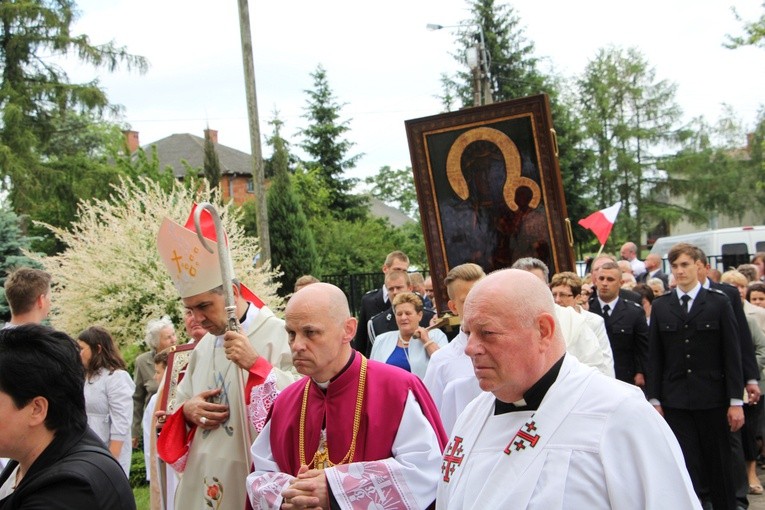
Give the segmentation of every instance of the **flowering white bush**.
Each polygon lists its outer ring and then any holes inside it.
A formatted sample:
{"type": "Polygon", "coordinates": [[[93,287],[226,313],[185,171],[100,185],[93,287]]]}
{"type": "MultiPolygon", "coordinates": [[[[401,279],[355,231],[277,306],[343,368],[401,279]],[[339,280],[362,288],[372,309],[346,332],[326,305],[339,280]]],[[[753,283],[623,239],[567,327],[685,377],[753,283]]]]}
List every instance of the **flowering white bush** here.
{"type": "Polygon", "coordinates": [[[285,303],[276,293],[275,272],[267,265],[255,269],[252,262],[259,249],[257,239],[246,236],[238,221],[242,211],[230,203],[222,203],[217,194],[203,184],[194,192],[178,182],[170,192],[163,191],[157,182],[143,178],[135,182],[123,179],[110,200],[94,200],[80,204],[78,218],[68,231],[44,224],[68,248],[59,255],[37,259],[53,277],[52,310],[50,319],[53,326],[74,336],[87,327],[96,324],[106,327],[120,346],[124,347],[143,341],[147,320],[167,315],[173,319],[179,336],[183,333],[182,303],[158,254],[155,238],[165,215],[183,226],[194,202],[210,202],[215,205],[228,236],[231,256],[237,277],[251,289],[277,314],[285,303]]]}

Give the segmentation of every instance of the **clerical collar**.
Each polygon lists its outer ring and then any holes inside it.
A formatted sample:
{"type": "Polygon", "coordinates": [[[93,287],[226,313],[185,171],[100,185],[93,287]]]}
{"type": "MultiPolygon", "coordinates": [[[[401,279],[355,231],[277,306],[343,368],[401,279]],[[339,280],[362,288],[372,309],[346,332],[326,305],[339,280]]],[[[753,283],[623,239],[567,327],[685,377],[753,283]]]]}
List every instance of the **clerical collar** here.
{"type": "Polygon", "coordinates": [[[520,411],[532,411],[537,410],[547,392],[557,378],[561,368],[565,353],[534,385],[525,392],[522,400],[512,403],[508,403],[495,399],[495,406],[494,415],[499,415],[511,412],[520,411]]]}
{"type": "Polygon", "coordinates": [[[330,383],[334,381],[344,373],[351,365],[355,359],[356,351],[352,349],[351,351],[351,355],[348,361],[344,367],[333,377],[329,381],[321,382],[321,383],[314,380],[313,382],[318,386],[324,390],[326,390],[330,383]]]}
{"type": "Polygon", "coordinates": [[[248,301],[247,303],[247,307],[244,312],[242,316],[239,318],[239,322],[240,324],[244,323],[247,317],[248,312],[250,307],[250,303],[248,301]]]}

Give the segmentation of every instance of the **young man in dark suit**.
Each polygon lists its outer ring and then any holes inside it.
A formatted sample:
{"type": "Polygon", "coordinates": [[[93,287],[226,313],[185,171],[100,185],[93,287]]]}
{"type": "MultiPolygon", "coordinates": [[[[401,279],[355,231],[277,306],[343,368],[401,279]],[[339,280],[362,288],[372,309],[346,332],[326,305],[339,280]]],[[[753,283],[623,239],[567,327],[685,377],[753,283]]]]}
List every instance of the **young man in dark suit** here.
{"type": "Polygon", "coordinates": [[[678,439],[696,492],[702,501],[711,503],[716,510],[736,508],[734,483],[731,474],[731,455],[729,433],[740,429],[744,422],[742,397],[744,392],[740,347],[733,310],[729,299],[719,290],[702,288],[697,273],[707,260],[701,261],[697,247],[686,243],[673,246],[668,255],[677,289],[653,300],[649,334],[649,351],[647,395],[653,405],[664,417],[678,439]]]}
{"type": "MultiPolygon", "coordinates": [[[[391,303],[384,285],[379,289],[375,289],[368,292],[362,296],[358,319],[358,328],[353,343],[353,347],[367,357],[371,351],[371,344],[369,341],[367,323],[374,316],[390,307],[391,303]]],[[[386,275],[390,270],[407,271],[409,267],[409,259],[407,255],[401,251],[393,251],[387,255],[385,262],[382,267],[382,272],[386,275]]]]}

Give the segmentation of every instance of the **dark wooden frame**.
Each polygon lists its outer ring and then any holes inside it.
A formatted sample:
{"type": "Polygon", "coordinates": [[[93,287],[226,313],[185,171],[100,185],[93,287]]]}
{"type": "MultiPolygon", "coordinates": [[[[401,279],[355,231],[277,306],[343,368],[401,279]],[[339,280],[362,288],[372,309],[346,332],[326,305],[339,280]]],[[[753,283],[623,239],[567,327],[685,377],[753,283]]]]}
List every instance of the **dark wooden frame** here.
{"type": "MultiPolygon", "coordinates": [[[[497,225],[511,222],[516,234],[523,226],[522,221],[534,214],[537,232],[543,230],[541,220],[546,220],[546,235],[537,240],[538,251],[544,251],[551,273],[574,269],[575,262],[570,222],[568,218],[557,155],[557,143],[551,117],[548,97],[544,94],[521,99],[405,121],[423,229],[438,311],[446,311],[448,298],[442,281],[450,267],[467,262],[477,262],[488,272],[508,266],[518,257],[513,255],[521,251],[497,225]],[[476,219],[473,225],[506,206],[506,213],[488,218],[496,228],[487,237],[475,229],[461,236],[479,241],[489,238],[498,240],[508,247],[503,255],[501,247],[491,252],[491,261],[471,260],[470,256],[455,256],[455,243],[446,244],[444,230],[453,238],[462,231],[460,220],[473,214],[476,219]],[[487,156],[483,162],[477,157],[468,164],[465,154],[477,150],[468,148],[476,141],[490,144],[495,153],[502,156],[503,175],[496,174],[497,165],[487,156]],[[480,199],[472,199],[467,189],[494,190],[493,211],[488,213],[480,199]],[[492,174],[506,181],[500,186],[486,186],[491,183],[492,174]],[[475,175],[481,171],[483,182],[464,175],[475,175]],[[496,198],[497,193],[502,195],[503,205],[496,198]],[[452,251],[451,260],[447,251],[452,251]]],[[[470,246],[467,239],[464,250],[472,249],[486,257],[487,253],[470,246]]],[[[528,242],[533,238],[530,232],[523,241],[528,242]]],[[[521,256],[534,256],[530,253],[521,256]]]]}
{"type": "MultiPolygon", "coordinates": [[[[163,389],[157,411],[164,411],[169,415],[176,411],[175,403],[177,391],[177,387],[184,375],[194,349],[197,344],[184,344],[175,346],[168,356],[168,362],[162,385],[163,389]]],[[[162,419],[160,423],[165,422],[162,419]]]]}

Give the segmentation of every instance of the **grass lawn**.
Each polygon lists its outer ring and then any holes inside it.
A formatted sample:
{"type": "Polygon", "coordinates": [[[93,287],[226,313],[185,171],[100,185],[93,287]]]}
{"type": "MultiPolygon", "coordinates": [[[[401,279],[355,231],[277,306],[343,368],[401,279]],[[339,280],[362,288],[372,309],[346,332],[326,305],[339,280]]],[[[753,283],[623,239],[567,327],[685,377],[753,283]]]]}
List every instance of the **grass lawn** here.
{"type": "Polygon", "coordinates": [[[135,498],[136,506],[137,510],[150,510],[150,493],[148,485],[144,485],[137,487],[133,487],[133,493],[135,498]]]}

